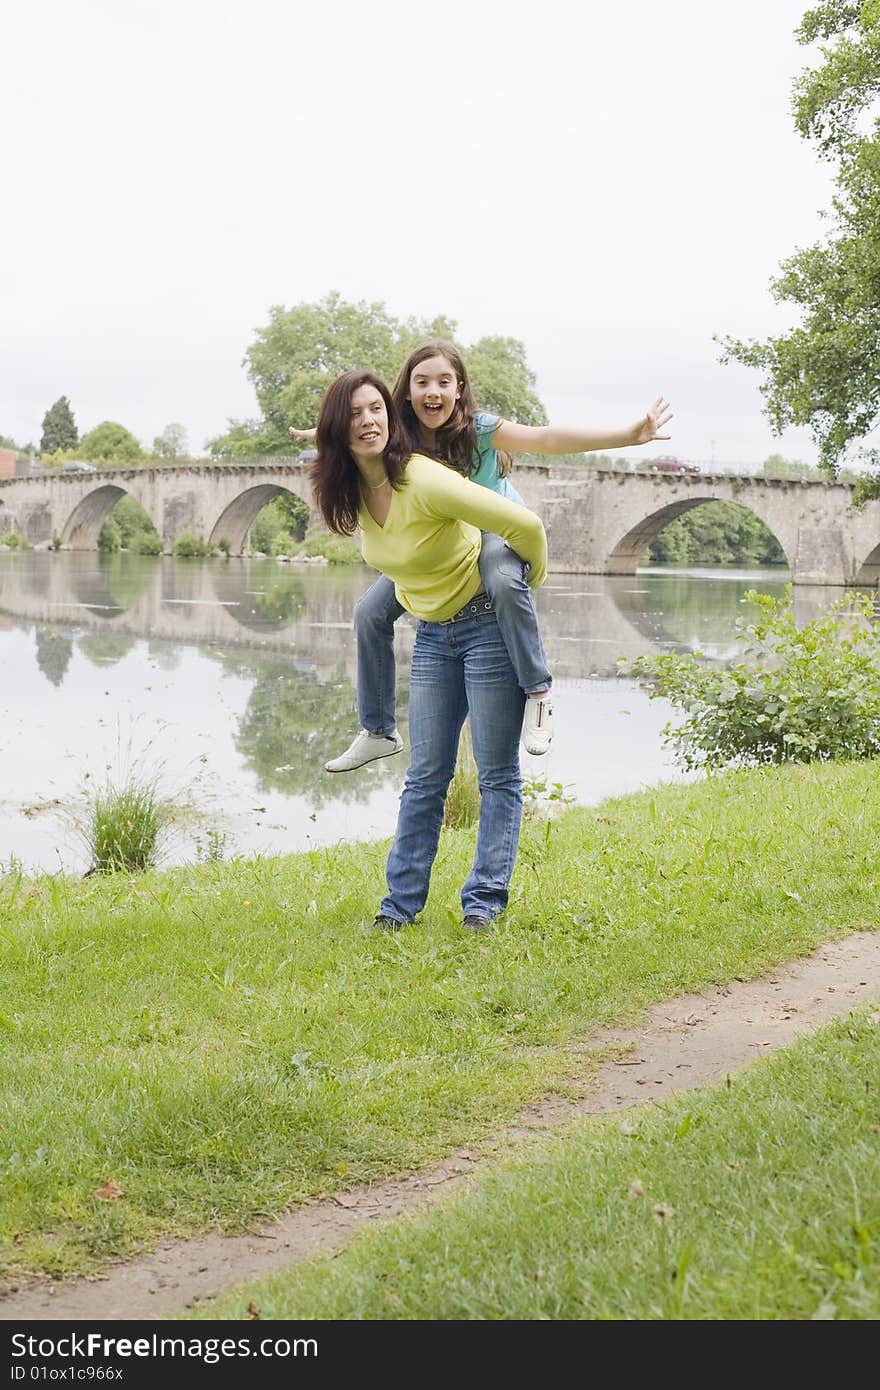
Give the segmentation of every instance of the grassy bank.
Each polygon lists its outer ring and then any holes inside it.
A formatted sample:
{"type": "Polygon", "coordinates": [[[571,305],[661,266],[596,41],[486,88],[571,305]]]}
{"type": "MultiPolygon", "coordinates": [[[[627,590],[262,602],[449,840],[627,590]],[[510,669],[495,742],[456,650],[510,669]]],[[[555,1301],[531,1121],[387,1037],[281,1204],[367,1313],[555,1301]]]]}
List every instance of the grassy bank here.
{"type": "Polygon", "coordinates": [[[622,1118],[574,1126],[521,1164],[507,1164],[482,1178],[468,1196],[416,1220],[402,1219],[359,1237],[338,1258],[312,1258],[284,1275],[252,1285],[191,1317],[287,1319],[377,1320],[542,1319],[871,1319],[880,1314],[880,1102],[865,1079],[880,1076],[880,1015],[868,1009],[753,1067],[730,1083],[622,1118]]]}
{"type": "Polygon", "coordinates": [[[473,852],[473,831],[445,832],[428,909],[420,925],[389,937],[367,931],[383,884],[384,845],[357,845],[281,858],[214,864],[133,877],[0,882],[0,1254],[4,1272],[84,1270],[168,1234],[238,1224],[346,1184],[430,1162],[454,1146],[489,1133],[569,1072],[566,1044],[655,1000],[714,981],[756,974],[831,937],[875,926],[880,870],[875,848],[880,794],[874,764],[745,773],[626,798],[526,827],[508,916],[490,939],[472,940],[460,932],[457,893],[473,852]]]}

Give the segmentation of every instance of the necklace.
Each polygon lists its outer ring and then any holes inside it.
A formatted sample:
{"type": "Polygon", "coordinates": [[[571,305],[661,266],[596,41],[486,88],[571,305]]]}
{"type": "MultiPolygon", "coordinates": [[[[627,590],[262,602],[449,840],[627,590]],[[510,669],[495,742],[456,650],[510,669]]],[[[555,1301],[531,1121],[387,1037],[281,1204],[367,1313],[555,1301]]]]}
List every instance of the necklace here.
{"type": "Polygon", "coordinates": [[[364,486],[369,490],[378,490],[390,481],[387,477],[380,482],[374,485],[370,484],[363,480],[364,486]]]}

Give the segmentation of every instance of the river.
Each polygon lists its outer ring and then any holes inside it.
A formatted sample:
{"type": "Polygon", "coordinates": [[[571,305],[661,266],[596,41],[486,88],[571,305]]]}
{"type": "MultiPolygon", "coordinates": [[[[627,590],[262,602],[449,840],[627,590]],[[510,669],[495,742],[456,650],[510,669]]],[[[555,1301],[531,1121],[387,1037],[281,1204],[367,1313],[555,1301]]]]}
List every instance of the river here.
{"type": "MultiPolygon", "coordinates": [[[[91,788],[137,773],[154,777],[182,811],[165,853],[166,864],[205,856],[286,852],[351,839],[379,838],[392,834],[407,754],[344,775],[325,774],[322,763],[342,750],[356,731],[352,607],[374,576],[363,567],[282,564],[270,559],[192,561],[91,553],[11,552],[0,549],[0,869],[11,863],[32,871],[82,872],[89,858],[76,829],[91,788]]],[[[786,571],[651,570],[629,577],[551,575],[536,597],[555,686],[556,740],[546,758],[523,757],[523,773],[535,794],[559,793],[584,804],[681,776],[661,738],[672,709],[617,673],[617,660],[648,652],[698,649],[711,658],[726,660],[736,651],[735,621],[746,613],[741,598],[750,587],[781,595],[786,571]]],[[[400,722],[404,734],[412,622],[400,621],[397,639],[400,722]]],[[[798,613],[808,617],[841,591],[812,588],[796,591],[798,613]]]]}

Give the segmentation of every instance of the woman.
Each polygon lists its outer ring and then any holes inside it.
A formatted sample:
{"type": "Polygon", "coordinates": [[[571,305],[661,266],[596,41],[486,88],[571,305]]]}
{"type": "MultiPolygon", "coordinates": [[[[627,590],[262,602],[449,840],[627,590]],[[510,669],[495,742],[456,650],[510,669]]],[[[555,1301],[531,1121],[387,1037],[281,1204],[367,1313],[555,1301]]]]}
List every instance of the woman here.
{"type": "Polygon", "coordinates": [[[529,567],[529,585],[538,586],[546,576],[546,538],[541,520],[527,509],[474,484],[433,459],[412,452],[409,438],[386,386],[371,373],[349,372],[335,380],[324,397],[317,427],[317,457],[310,469],[316,502],[329,528],[344,535],[362,527],[364,559],[393,581],[399,605],[419,619],[412,661],[409,723],[412,759],[402,795],[397,829],[386,866],[387,890],[374,923],[380,930],[395,930],[412,922],[425,904],[442,822],[446,792],[454,770],[460,731],[468,713],[482,797],[474,864],[461,893],[464,929],[486,933],[506,906],[519,835],[522,802],[518,750],[525,698],[499,630],[492,602],[483,589],[479,569],[481,530],[501,534],[529,567]]]}
{"type": "MultiPolygon", "coordinates": [[[[520,425],[476,408],[464,360],[453,342],[434,338],[414,349],[403,364],[391,393],[415,450],[442,460],[475,482],[517,502],[523,502],[500,466],[499,451],[519,450],[548,455],[635,446],[670,437],[660,432],[671,417],[667,402],[660,396],[642,418],[630,426],[611,430],[520,425]]],[[[479,563],[481,579],[494,605],[499,626],[521,688],[527,696],[522,733],[523,746],[534,756],[548,752],[552,739],[551,677],[543,647],[538,621],[521,558],[496,535],[484,534],[479,563]]],[[[395,718],[394,624],[405,610],[396,598],[393,585],[383,576],[357,603],[354,614],[358,656],[358,710],[361,729],[345,752],[325,764],[328,772],[348,772],[370,761],[400,752],[403,746],[395,718]]],[[[290,428],[290,435],[301,441],[313,439],[316,431],[290,428]]]]}

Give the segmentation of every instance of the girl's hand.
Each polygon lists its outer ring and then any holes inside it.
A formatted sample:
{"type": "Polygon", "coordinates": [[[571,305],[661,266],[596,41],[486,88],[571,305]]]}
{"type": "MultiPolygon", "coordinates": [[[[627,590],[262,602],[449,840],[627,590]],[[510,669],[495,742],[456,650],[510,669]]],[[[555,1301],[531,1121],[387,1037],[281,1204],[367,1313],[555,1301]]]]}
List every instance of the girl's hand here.
{"type": "Polygon", "coordinates": [[[643,419],[638,422],[634,429],[633,443],[639,445],[651,442],[655,440],[667,440],[672,437],[668,434],[660,432],[673,416],[667,400],[660,395],[646,413],[643,419]]]}
{"type": "Polygon", "coordinates": [[[290,425],[287,430],[291,437],[299,442],[312,442],[316,437],[317,430],[314,428],[303,430],[297,429],[290,425]]]}

